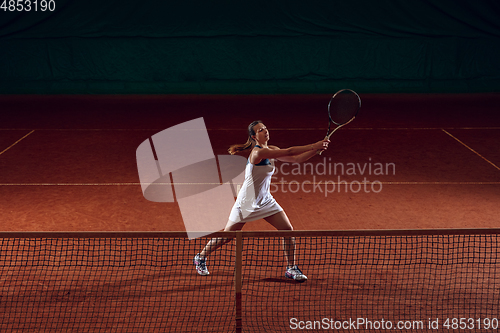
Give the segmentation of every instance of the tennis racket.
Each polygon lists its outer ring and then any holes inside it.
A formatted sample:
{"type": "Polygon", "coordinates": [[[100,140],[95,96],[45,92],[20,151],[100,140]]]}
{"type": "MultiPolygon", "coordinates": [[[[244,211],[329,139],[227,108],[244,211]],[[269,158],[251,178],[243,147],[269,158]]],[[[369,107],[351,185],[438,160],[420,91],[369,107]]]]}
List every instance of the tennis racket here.
{"type": "MultiPolygon", "coordinates": [[[[329,120],[327,133],[325,138],[330,139],[331,135],[340,128],[353,121],[357,115],[361,105],[361,100],[359,96],[355,91],[348,89],[342,89],[334,94],[330,100],[328,106],[328,116],[329,120]]],[[[318,153],[321,155],[323,150],[318,153]]]]}

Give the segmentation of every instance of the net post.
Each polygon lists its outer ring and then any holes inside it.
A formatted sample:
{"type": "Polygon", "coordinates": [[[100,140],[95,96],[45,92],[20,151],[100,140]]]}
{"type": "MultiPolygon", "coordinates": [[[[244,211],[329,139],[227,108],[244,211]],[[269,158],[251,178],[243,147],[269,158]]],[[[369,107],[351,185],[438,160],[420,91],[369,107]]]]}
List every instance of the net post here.
{"type": "Polygon", "coordinates": [[[242,231],[236,231],[236,241],[235,278],[235,318],[236,332],[238,333],[242,332],[242,246],[243,248],[242,241],[242,231]]]}

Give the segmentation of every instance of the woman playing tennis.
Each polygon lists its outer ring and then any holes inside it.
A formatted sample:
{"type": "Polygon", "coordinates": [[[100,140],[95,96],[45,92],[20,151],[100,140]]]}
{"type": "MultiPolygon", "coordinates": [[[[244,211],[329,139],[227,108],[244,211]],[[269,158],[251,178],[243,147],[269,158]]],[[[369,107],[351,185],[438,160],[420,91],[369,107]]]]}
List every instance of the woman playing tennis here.
{"type": "MultiPolygon", "coordinates": [[[[279,230],[294,230],[287,216],[270,192],[271,178],[275,170],[274,159],[286,162],[300,163],[309,159],[327,148],[330,141],[326,139],[312,144],[281,149],[275,146],[268,145],[269,137],[269,131],[261,121],[254,121],[248,127],[248,139],[245,144],[233,145],[228,150],[231,155],[241,151],[252,148],[245,170],[245,179],[230,214],[225,231],[234,231],[241,230],[246,222],[263,219],[279,230]]],[[[287,261],[285,276],[298,281],[307,280],[306,276],[301,272],[295,262],[295,239],[292,237],[283,239],[284,250],[287,261]]],[[[232,239],[226,238],[212,238],[200,253],[196,255],[193,261],[199,275],[210,275],[206,265],[206,259],[214,251],[232,239]]]]}

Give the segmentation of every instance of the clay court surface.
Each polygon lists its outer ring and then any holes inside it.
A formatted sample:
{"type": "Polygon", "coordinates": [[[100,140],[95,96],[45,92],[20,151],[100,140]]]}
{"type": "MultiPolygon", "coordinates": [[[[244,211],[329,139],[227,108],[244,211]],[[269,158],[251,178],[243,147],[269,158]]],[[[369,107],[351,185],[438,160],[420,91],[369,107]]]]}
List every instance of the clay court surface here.
{"type": "MultiPolygon", "coordinates": [[[[226,154],[227,145],[246,141],[246,126],[254,119],[262,119],[270,131],[270,143],[282,147],[312,143],[321,139],[326,131],[326,106],[330,97],[325,95],[259,95],[237,96],[1,96],[2,107],[0,137],[0,189],[2,200],[2,231],[183,231],[184,226],[176,203],[153,203],[143,199],[136,166],[135,151],[139,144],[155,133],[185,121],[204,116],[215,155],[226,154]]],[[[498,227],[500,180],[500,116],[498,110],[499,94],[443,95],[362,95],[362,108],[358,118],[347,127],[334,134],[330,148],[326,153],[308,161],[313,164],[344,165],[344,172],[338,167],[333,174],[311,174],[310,169],[293,171],[291,166],[277,166],[288,175],[278,173],[275,178],[274,196],[284,208],[296,230],[455,228],[498,227]],[[333,193],[325,193],[325,188],[308,184],[321,181],[348,182],[348,189],[337,186],[333,193]],[[378,182],[372,186],[358,186],[362,181],[378,182]]],[[[245,230],[270,230],[263,220],[246,225],[245,230]]]]}
{"type": "MultiPolygon", "coordinates": [[[[261,119],[270,130],[270,143],[281,147],[308,144],[322,139],[326,131],[328,95],[166,96],[1,96],[3,109],[0,118],[0,207],[2,212],[0,232],[160,232],[185,230],[177,203],[152,203],[143,198],[134,155],[139,144],[160,130],[203,116],[215,155],[226,154],[227,145],[246,141],[246,127],[252,120],[261,119]]],[[[443,95],[361,95],[363,105],[357,120],[333,135],[329,150],[310,160],[309,169],[279,163],[272,193],[286,212],[296,230],[348,230],[498,228],[500,189],[500,123],[499,94],[443,95]]],[[[207,239],[188,241],[180,237],[112,238],[44,236],[43,240],[16,238],[2,244],[2,327],[8,331],[79,332],[234,331],[234,242],[210,258],[211,275],[203,280],[195,273],[190,260],[207,239]],[[195,310],[202,308],[204,328],[194,327],[200,319],[195,310]]],[[[423,320],[428,326],[428,318],[462,316],[475,319],[498,313],[498,236],[482,235],[474,240],[467,235],[415,235],[393,238],[379,233],[317,235],[297,239],[299,262],[311,280],[298,284],[283,277],[283,257],[279,237],[248,237],[243,248],[243,267],[257,263],[258,268],[243,270],[243,331],[290,330],[290,318],[319,321],[324,317],[341,320],[363,316],[375,321],[386,319],[423,320]]],[[[246,224],[245,231],[273,230],[262,220],[246,224]]]]}

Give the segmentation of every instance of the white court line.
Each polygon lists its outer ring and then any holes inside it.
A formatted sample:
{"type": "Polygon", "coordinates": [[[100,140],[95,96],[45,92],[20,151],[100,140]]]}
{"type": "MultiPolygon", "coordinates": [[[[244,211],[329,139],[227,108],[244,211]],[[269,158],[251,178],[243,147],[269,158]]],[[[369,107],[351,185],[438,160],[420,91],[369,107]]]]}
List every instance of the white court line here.
{"type": "MultiPolygon", "coordinates": [[[[135,182],[117,182],[113,183],[0,183],[0,186],[130,186],[151,185],[155,186],[166,185],[220,185],[220,183],[152,183],[154,184],[135,182]]],[[[496,182],[472,181],[412,181],[391,181],[387,182],[379,181],[374,182],[370,181],[366,181],[367,184],[377,183],[388,185],[461,185],[478,185],[487,184],[500,185],[500,181],[496,182]]],[[[315,186],[313,185],[325,184],[324,180],[319,182],[309,182],[303,184],[315,186]]],[[[274,182],[272,184],[290,184],[290,182],[284,181],[274,182]]],[[[330,182],[327,184],[345,184],[345,182],[349,183],[349,181],[341,182],[330,182]]]]}
{"type": "MultiPolygon", "coordinates": [[[[500,127],[451,127],[447,128],[439,127],[393,127],[395,128],[387,127],[351,127],[344,127],[342,130],[382,130],[386,131],[393,130],[416,130],[414,131],[423,130],[438,130],[440,131],[444,129],[449,130],[500,130],[500,127]]],[[[47,129],[42,128],[33,130],[40,131],[110,131],[161,131],[165,128],[147,128],[135,129],[133,128],[129,129],[123,128],[107,129],[91,128],[87,129],[83,128],[65,129],[47,129]]],[[[295,131],[299,130],[306,131],[319,131],[326,130],[326,127],[306,128],[281,128],[273,127],[272,130],[287,131],[295,131]]],[[[208,131],[241,131],[241,129],[231,128],[212,128],[214,129],[207,128],[208,131]]],[[[30,130],[32,129],[18,128],[11,128],[1,129],[0,127],[0,131],[13,131],[30,130]]]]}
{"type": "Polygon", "coordinates": [[[5,149],[1,152],[0,151],[0,155],[4,154],[7,151],[13,147],[28,136],[34,132],[36,130],[31,130],[31,132],[30,132],[21,138],[5,149]]]}
{"type": "Polygon", "coordinates": [[[487,159],[483,156],[470,147],[460,140],[448,132],[444,129],[441,130],[444,132],[454,139],[467,148],[481,158],[500,171],[500,167],[499,167],[492,162],[487,159]]]}

